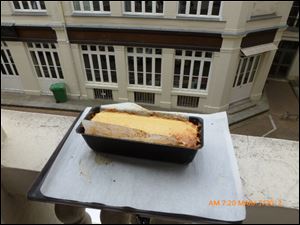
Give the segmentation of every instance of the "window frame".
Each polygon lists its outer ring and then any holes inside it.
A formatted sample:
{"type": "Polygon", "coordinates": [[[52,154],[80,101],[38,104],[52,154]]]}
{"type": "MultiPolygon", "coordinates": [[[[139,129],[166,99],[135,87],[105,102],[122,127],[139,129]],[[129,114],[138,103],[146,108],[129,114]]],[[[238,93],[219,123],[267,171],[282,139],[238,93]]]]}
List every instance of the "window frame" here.
{"type": "Polygon", "coordinates": [[[128,86],[130,87],[134,86],[138,87],[157,88],[161,88],[162,86],[162,61],[163,57],[162,53],[163,49],[162,48],[142,47],[135,47],[128,46],[126,49],[127,56],[126,58],[127,68],[128,86]],[[151,86],[147,84],[147,76],[150,72],[147,72],[147,69],[146,58],[151,58],[151,86]],[[143,62],[143,70],[142,72],[138,70],[138,58],[142,58],[143,62]],[[133,57],[133,66],[134,70],[132,71],[130,70],[129,66],[129,57],[133,57]],[[160,71],[158,74],[156,71],[156,59],[160,59],[160,71]],[[142,73],[143,75],[143,84],[139,84],[138,79],[138,73],[142,73]],[[160,85],[155,85],[156,79],[156,75],[159,75],[160,78],[160,82],[159,80],[160,85]],[[131,79],[130,77],[131,77],[130,73],[134,73],[134,84],[130,83],[131,79]],[[138,53],[136,50],[140,48],[144,49],[142,53],[138,53]],[[146,54],[146,49],[151,49],[152,53],[150,54],[146,54]],[[156,50],[160,50],[162,54],[155,54],[156,50]],[[133,49],[133,52],[128,52],[129,47],[133,49]]]}
{"type": "MultiPolygon", "coordinates": [[[[74,1],[70,1],[70,2],[72,9],[73,14],[83,14],[100,15],[110,15],[111,13],[111,6],[110,1],[108,1],[109,5],[109,11],[104,11],[104,8],[103,1],[99,1],[98,0],[100,9],[102,8],[103,9],[98,11],[90,10],[88,11],[84,10],[84,8],[83,1],[78,1],[80,5],[80,10],[76,10],[74,6],[74,1]]],[[[85,2],[89,2],[90,8],[90,9],[94,8],[92,2],[94,1],[87,1],[85,2]]]]}
{"type": "Polygon", "coordinates": [[[13,7],[14,12],[31,13],[45,13],[47,12],[47,8],[46,7],[45,1],[35,1],[38,2],[38,7],[39,5],[38,9],[32,9],[31,1],[27,1],[29,8],[30,9],[24,9],[23,1],[11,1],[12,9],[13,7]],[[18,2],[18,3],[20,7],[20,9],[18,9],[15,7],[14,2],[18,2]],[[45,9],[42,9],[41,2],[44,2],[45,9]]]}
{"type": "Polygon", "coordinates": [[[85,80],[87,83],[100,84],[104,84],[117,85],[118,83],[117,73],[116,56],[115,51],[114,46],[110,45],[88,44],[80,44],[79,47],[80,50],[82,63],[85,76],[85,80]],[[92,55],[97,55],[98,69],[94,68],[93,62],[92,55]],[[87,54],[89,60],[90,68],[86,67],[84,58],[84,54],[87,54]],[[111,69],[110,56],[114,56],[114,61],[115,69],[111,69]],[[103,69],[103,66],[101,60],[101,56],[104,55],[106,64],[106,69],[103,69]],[[107,73],[108,81],[104,81],[103,76],[103,70],[107,71],[107,73]],[[97,69],[99,71],[100,81],[97,81],[95,73],[97,69]],[[91,70],[91,74],[92,80],[88,80],[88,78],[87,69],[91,70]],[[116,82],[112,82],[112,72],[116,72],[115,73],[116,82]],[[96,46],[97,50],[93,51],[92,49],[91,51],[91,46],[96,46]],[[87,50],[83,50],[81,46],[87,46],[87,50]],[[114,50],[114,51],[110,51],[107,49],[111,46],[114,50]],[[102,47],[104,47],[104,51],[102,51],[98,50],[102,47]]]}
{"type": "Polygon", "coordinates": [[[163,6],[162,13],[156,13],[158,12],[153,13],[153,8],[155,8],[157,1],[153,1],[152,2],[152,13],[146,12],[146,8],[145,1],[141,1],[142,4],[141,9],[142,7],[142,12],[135,12],[135,1],[122,1],[122,5],[123,15],[134,16],[147,16],[162,17],[164,16],[165,8],[165,4],[163,0],[163,6]],[[130,2],[131,6],[131,9],[134,9],[134,11],[128,12],[126,10],[125,2],[130,2]],[[153,3],[155,2],[155,4],[153,3]]]}
{"type": "Polygon", "coordinates": [[[1,75],[6,76],[4,77],[14,76],[19,77],[19,73],[16,67],[16,65],[13,58],[12,57],[11,52],[5,41],[1,41],[1,75]],[[2,53],[4,54],[8,62],[5,62],[2,57],[2,53]],[[4,73],[2,73],[2,68],[3,70],[4,73]],[[9,72],[11,71],[12,73],[9,72]],[[9,66],[9,70],[8,68],[9,66]]]}
{"type": "Polygon", "coordinates": [[[64,78],[63,71],[58,52],[57,47],[58,46],[54,43],[33,42],[28,42],[30,43],[26,43],[26,44],[34,70],[36,73],[38,79],[47,79],[64,80],[64,78]],[[41,59],[38,53],[38,52],[42,52],[44,60],[45,60],[45,65],[41,63],[41,59]],[[53,65],[50,65],[46,52],[49,52],[52,62],[53,65]],[[43,67],[46,67],[49,75],[49,78],[45,75],[43,67]],[[31,55],[32,51],[34,53],[37,63],[36,65],[31,55]],[[53,67],[55,72],[56,77],[53,77],[52,71],[51,71],[50,67],[53,67]],[[41,47],[36,47],[37,43],[41,45],[41,47]],[[37,67],[38,67],[40,72],[39,74],[36,68],[37,67]],[[47,49],[46,47],[45,49],[44,45],[48,45],[47,49]],[[32,45],[32,47],[29,46],[32,45]],[[52,47],[55,46],[55,48],[52,47]],[[56,55],[57,57],[54,56],[56,55]],[[57,62],[58,59],[58,64],[57,62]]]}
{"type": "Polygon", "coordinates": [[[208,14],[200,14],[201,10],[202,1],[198,1],[197,4],[197,10],[196,14],[191,14],[186,12],[190,12],[190,4],[191,1],[182,1],[183,2],[185,2],[185,13],[183,14],[179,13],[180,3],[181,1],[178,1],[177,0],[176,16],[179,18],[197,18],[201,19],[202,18],[209,19],[207,18],[223,20],[223,1],[220,1],[220,4],[219,15],[211,15],[213,7],[213,2],[215,1],[209,1],[208,10],[208,14]],[[187,7],[187,3],[189,6],[189,7],[187,7]],[[200,4],[200,8],[199,6],[200,4]]]}
{"type": "Polygon", "coordinates": [[[175,49],[174,61],[173,76],[172,89],[176,91],[181,90],[179,91],[198,92],[207,93],[208,91],[209,83],[212,71],[212,67],[214,55],[214,52],[203,51],[199,50],[179,49],[175,49]],[[190,74],[186,75],[184,73],[184,69],[186,60],[190,60],[191,61],[189,73],[190,74]],[[210,63],[209,71],[207,76],[203,76],[204,65],[205,61],[210,63]],[[198,75],[193,75],[195,61],[200,61],[199,72],[198,70],[198,75]],[[175,74],[176,60],[180,60],[180,72],[179,74],[175,74]],[[183,82],[184,76],[189,76],[188,86],[187,88],[183,88],[183,82]],[[192,81],[194,76],[198,77],[197,83],[197,87],[195,88],[191,88],[192,86],[192,81]],[[202,79],[203,77],[207,79],[206,89],[201,89],[202,79]],[[179,76],[179,85],[178,87],[174,87],[174,82],[175,76],[179,76]],[[186,51],[190,51],[192,52],[192,56],[186,56],[186,51]],[[179,51],[177,50],[182,51],[182,55],[176,55],[176,51],[179,51]],[[212,57],[205,57],[206,53],[210,53],[212,57]],[[201,52],[201,56],[195,56],[197,52],[201,52]]]}

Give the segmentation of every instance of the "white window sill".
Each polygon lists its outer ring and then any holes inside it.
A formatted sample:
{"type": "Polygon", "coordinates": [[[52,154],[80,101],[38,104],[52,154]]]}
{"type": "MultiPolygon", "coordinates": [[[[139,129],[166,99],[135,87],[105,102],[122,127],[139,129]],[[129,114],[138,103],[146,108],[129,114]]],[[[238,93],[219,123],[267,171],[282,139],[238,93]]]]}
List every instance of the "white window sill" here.
{"type": "Polygon", "coordinates": [[[177,89],[173,88],[173,90],[171,92],[172,95],[182,95],[186,96],[199,97],[206,98],[208,96],[208,92],[207,91],[203,91],[195,89],[196,90],[186,89],[177,89]]]}
{"type": "Polygon", "coordinates": [[[140,86],[134,85],[136,86],[130,85],[132,86],[128,86],[127,90],[130,91],[138,91],[152,93],[161,93],[161,87],[145,86],[140,86]]]}
{"type": "Polygon", "coordinates": [[[89,12],[81,11],[83,12],[79,11],[74,11],[72,14],[72,16],[85,17],[91,17],[95,16],[96,17],[101,16],[99,17],[111,16],[111,12],[89,12]]]}
{"type": "Polygon", "coordinates": [[[134,18],[150,18],[163,19],[164,17],[164,15],[162,14],[147,14],[131,13],[127,13],[123,12],[123,17],[134,18]]]}
{"type": "Polygon", "coordinates": [[[205,21],[212,22],[227,22],[220,17],[221,16],[202,16],[186,15],[182,15],[178,14],[176,17],[176,19],[189,20],[205,21]]]}
{"type": "Polygon", "coordinates": [[[118,86],[117,83],[106,83],[100,82],[98,83],[94,82],[92,83],[88,82],[85,84],[86,88],[102,88],[107,89],[118,90],[118,86]]]}
{"type": "Polygon", "coordinates": [[[13,16],[48,16],[47,11],[14,11],[12,15],[13,16]]]}

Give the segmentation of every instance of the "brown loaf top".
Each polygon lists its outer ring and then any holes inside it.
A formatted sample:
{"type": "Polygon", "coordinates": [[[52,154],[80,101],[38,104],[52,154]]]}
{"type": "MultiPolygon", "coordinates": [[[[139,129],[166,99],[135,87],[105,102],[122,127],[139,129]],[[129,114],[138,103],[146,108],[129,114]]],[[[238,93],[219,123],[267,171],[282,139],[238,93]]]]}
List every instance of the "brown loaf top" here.
{"type": "MultiPolygon", "coordinates": [[[[121,126],[142,131],[143,133],[155,135],[159,135],[163,137],[171,137],[176,139],[176,143],[174,145],[186,147],[191,148],[196,148],[199,144],[198,130],[198,126],[190,122],[184,118],[171,118],[171,116],[163,116],[156,113],[150,113],[146,115],[140,115],[137,113],[117,111],[115,110],[105,110],[98,113],[93,116],[92,121],[97,122],[115,125],[121,126]]],[[[154,140],[148,140],[153,143],[154,140]]]]}

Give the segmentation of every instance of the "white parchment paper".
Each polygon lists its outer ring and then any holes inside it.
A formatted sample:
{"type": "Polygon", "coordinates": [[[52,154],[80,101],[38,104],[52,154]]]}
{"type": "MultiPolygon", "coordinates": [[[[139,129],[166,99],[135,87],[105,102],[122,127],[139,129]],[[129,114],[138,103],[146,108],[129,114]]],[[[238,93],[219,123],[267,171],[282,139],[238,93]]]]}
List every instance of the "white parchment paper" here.
{"type": "MultiPolygon", "coordinates": [[[[184,115],[198,116],[204,119],[204,146],[197,154],[193,162],[188,165],[183,165],[117,156],[96,153],[90,149],[80,134],[76,133],[75,129],[90,109],[87,107],[66,141],[45,179],[41,189],[42,194],[48,197],[85,203],[97,203],[120,209],[127,207],[150,212],[175,214],[179,216],[186,215],[228,221],[240,221],[245,219],[245,206],[223,206],[223,200],[232,201],[242,200],[243,196],[241,183],[228,125],[226,112],[206,115],[184,113],[184,115]],[[221,206],[210,206],[211,201],[221,201],[221,206]]],[[[140,110],[139,106],[132,103],[125,103],[108,106],[122,109],[130,108],[140,110]]]]}

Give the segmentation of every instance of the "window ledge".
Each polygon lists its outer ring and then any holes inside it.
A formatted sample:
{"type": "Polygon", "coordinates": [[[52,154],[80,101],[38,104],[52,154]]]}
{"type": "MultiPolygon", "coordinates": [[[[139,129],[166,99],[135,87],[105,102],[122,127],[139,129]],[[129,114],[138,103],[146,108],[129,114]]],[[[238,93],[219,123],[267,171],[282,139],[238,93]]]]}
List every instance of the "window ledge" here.
{"type": "Polygon", "coordinates": [[[255,16],[251,16],[249,20],[246,21],[248,22],[250,22],[263,20],[275,19],[280,18],[283,16],[279,16],[274,13],[273,14],[261,15],[255,16]]]}
{"type": "Polygon", "coordinates": [[[163,14],[153,15],[155,14],[151,15],[153,14],[146,15],[148,14],[139,14],[123,13],[123,16],[121,17],[126,18],[144,18],[148,19],[146,18],[157,19],[164,19],[164,15],[163,14]]]}
{"type": "Polygon", "coordinates": [[[111,16],[111,12],[102,12],[104,13],[100,12],[98,13],[86,12],[74,12],[73,11],[72,16],[81,17],[94,17],[92,16],[98,17],[102,17],[111,16]]]}
{"type": "Polygon", "coordinates": [[[127,87],[128,91],[138,91],[150,93],[161,93],[161,87],[144,86],[134,86],[132,85],[127,87]]]}
{"type": "Polygon", "coordinates": [[[102,88],[106,89],[107,87],[107,89],[118,90],[118,85],[113,83],[90,83],[88,82],[85,84],[86,88],[102,88]]]}
{"type": "Polygon", "coordinates": [[[204,17],[192,16],[178,15],[177,14],[176,19],[187,20],[203,21],[208,22],[226,22],[226,21],[219,17],[204,17]]]}
{"type": "Polygon", "coordinates": [[[208,95],[207,91],[194,90],[186,89],[182,90],[184,89],[173,89],[171,93],[173,95],[183,95],[197,97],[206,98],[208,95]]]}
{"type": "Polygon", "coordinates": [[[47,13],[47,11],[42,11],[32,12],[34,11],[30,12],[24,11],[25,12],[21,11],[14,11],[12,15],[13,16],[49,16],[47,13]]]}

